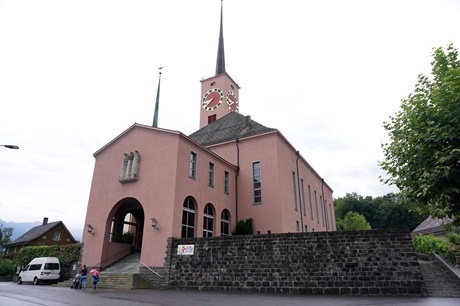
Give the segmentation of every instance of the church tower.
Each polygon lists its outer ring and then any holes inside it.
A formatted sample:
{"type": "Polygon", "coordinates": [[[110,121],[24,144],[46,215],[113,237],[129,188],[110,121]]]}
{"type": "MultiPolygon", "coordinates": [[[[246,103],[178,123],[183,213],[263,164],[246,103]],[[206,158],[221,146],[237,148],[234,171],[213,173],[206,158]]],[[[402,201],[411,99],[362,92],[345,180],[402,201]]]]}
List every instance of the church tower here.
{"type": "Polygon", "coordinates": [[[200,129],[207,125],[231,112],[239,112],[239,90],[240,88],[234,80],[226,73],[225,66],[224,44],[223,35],[223,2],[221,2],[221,9],[220,28],[216,66],[216,72],[215,76],[200,81],[202,84],[200,110],[200,129]]]}

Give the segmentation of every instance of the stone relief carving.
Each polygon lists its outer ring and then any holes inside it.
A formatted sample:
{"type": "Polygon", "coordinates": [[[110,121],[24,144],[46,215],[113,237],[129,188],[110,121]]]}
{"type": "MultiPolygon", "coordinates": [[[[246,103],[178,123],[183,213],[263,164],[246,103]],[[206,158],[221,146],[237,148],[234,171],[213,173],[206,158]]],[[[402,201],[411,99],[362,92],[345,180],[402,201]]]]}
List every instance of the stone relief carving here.
{"type": "Polygon", "coordinates": [[[140,156],[138,151],[134,151],[134,153],[130,151],[130,154],[124,154],[124,156],[121,168],[119,179],[118,179],[120,183],[124,183],[128,182],[137,181],[138,179],[140,156]]]}

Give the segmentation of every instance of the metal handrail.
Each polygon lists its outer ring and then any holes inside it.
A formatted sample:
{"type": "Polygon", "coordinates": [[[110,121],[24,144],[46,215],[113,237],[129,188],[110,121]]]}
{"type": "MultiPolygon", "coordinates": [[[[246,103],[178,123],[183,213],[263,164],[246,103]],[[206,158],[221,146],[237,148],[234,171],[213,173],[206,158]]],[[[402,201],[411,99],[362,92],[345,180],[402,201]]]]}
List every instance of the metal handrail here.
{"type": "Polygon", "coordinates": [[[139,263],[155,274],[161,278],[163,278],[161,275],[156,272],[146,265],[140,261],[139,263]]]}
{"type": "Polygon", "coordinates": [[[453,265],[453,264],[448,261],[443,257],[440,255],[433,252],[434,257],[437,262],[444,267],[460,280],[460,270],[453,265]]]}

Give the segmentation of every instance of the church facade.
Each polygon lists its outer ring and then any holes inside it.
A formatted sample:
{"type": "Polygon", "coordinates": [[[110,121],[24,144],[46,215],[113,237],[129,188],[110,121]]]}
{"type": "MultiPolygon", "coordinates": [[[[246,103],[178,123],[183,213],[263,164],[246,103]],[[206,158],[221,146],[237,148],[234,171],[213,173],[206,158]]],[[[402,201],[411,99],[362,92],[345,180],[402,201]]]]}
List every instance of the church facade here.
{"type": "Polygon", "coordinates": [[[332,189],[325,181],[277,129],[267,127],[239,113],[239,85],[226,73],[221,22],[216,69],[216,75],[202,81],[202,95],[196,106],[200,108],[200,129],[188,136],[179,132],[135,123],[95,153],[95,164],[85,223],[82,261],[86,266],[104,268],[132,252],[140,252],[141,263],[150,267],[163,266],[168,237],[197,237],[230,236],[238,221],[252,218],[254,234],[324,231],[336,231],[332,189]]]}

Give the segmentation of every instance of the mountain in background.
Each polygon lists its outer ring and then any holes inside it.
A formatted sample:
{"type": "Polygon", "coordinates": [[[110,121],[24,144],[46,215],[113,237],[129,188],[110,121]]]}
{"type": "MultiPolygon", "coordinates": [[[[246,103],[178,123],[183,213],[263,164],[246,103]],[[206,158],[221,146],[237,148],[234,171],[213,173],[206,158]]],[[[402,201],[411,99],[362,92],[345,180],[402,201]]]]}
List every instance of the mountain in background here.
{"type": "MultiPolygon", "coordinates": [[[[20,236],[34,227],[42,224],[43,223],[38,221],[32,222],[17,223],[15,222],[7,222],[0,219],[0,225],[3,225],[3,227],[9,227],[13,228],[13,232],[11,237],[11,241],[13,241],[20,236]]],[[[81,235],[83,231],[83,229],[79,228],[81,229],[70,228],[66,226],[67,228],[70,232],[74,238],[76,240],[81,242],[81,235]]]]}

